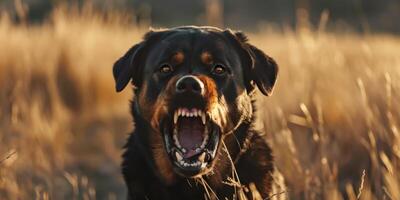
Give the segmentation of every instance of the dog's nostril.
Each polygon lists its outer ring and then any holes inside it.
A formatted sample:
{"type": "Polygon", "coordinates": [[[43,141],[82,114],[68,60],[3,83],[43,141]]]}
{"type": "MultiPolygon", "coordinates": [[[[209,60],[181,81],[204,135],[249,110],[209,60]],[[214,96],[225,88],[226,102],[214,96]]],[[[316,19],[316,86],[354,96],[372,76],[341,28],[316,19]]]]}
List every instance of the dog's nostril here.
{"type": "Polygon", "coordinates": [[[190,75],[186,75],[188,76],[184,76],[179,79],[176,84],[176,92],[181,93],[186,92],[190,92],[202,94],[204,89],[204,85],[201,80],[200,81],[197,77],[190,75]]]}
{"type": "Polygon", "coordinates": [[[192,90],[195,92],[201,93],[201,88],[200,84],[199,84],[196,82],[195,81],[192,85],[192,90]]]}
{"type": "Polygon", "coordinates": [[[181,84],[177,84],[177,86],[176,91],[179,92],[184,92],[186,90],[186,86],[184,84],[180,83],[181,84]]]}

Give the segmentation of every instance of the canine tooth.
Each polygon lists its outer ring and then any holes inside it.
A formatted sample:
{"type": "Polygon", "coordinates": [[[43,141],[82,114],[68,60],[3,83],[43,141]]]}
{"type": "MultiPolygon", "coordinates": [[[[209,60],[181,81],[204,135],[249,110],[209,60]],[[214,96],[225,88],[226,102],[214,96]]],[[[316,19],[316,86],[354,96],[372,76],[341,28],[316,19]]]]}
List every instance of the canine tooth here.
{"type": "Polygon", "coordinates": [[[174,116],[174,124],[176,124],[177,123],[179,114],[178,111],[175,111],[174,116]]]}
{"type": "Polygon", "coordinates": [[[202,116],[202,111],[200,110],[197,111],[197,116],[200,116],[198,117],[202,116]]]}
{"type": "Polygon", "coordinates": [[[201,163],[204,162],[206,156],[206,152],[204,152],[198,157],[198,161],[201,163]]]}
{"type": "Polygon", "coordinates": [[[206,121],[206,116],[203,112],[201,115],[203,125],[205,125],[206,121]]]}
{"type": "Polygon", "coordinates": [[[182,157],[179,152],[176,151],[175,154],[176,157],[178,162],[182,160],[182,157]]]}

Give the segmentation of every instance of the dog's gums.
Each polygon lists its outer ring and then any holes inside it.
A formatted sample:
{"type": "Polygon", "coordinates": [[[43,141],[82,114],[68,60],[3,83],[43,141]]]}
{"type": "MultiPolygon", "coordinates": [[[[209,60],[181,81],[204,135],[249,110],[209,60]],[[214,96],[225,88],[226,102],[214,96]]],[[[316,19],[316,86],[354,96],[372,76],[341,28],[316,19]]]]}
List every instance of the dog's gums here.
{"type": "Polygon", "coordinates": [[[220,138],[220,134],[218,126],[213,123],[207,112],[199,108],[193,108],[179,107],[173,112],[173,116],[169,119],[165,120],[165,124],[162,132],[166,150],[173,165],[176,172],[184,176],[193,177],[201,175],[207,172],[207,168],[210,167],[215,157],[220,138]]]}

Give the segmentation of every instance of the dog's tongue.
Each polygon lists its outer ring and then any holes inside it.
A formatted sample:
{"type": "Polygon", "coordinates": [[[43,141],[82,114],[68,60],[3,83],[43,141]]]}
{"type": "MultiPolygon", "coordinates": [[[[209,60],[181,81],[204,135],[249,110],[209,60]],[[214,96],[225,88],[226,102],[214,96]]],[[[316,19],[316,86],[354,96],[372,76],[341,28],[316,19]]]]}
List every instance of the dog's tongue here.
{"type": "Polygon", "coordinates": [[[191,157],[196,154],[195,149],[200,146],[203,140],[204,125],[202,123],[200,119],[196,118],[182,118],[184,119],[180,119],[178,129],[178,137],[180,145],[188,151],[183,155],[186,159],[187,158],[191,157]]]}

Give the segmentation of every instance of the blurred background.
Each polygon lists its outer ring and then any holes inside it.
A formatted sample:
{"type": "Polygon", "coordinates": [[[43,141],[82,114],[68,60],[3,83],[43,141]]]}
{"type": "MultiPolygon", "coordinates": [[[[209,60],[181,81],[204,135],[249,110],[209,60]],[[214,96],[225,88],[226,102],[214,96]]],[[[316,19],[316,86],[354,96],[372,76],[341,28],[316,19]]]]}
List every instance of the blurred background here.
{"type": "Polygon", "coordinates": [[[134,127],[129,111],[129,103],[133,93],[128,89],[117,95],[111,71],[113,63],[134,44],[140,41],[142,36],[151,27],[167,27],[185,25],[211,25],[242,30],[249,36],[251,43],[263,50],[280,64],[279,78],[273,96],[266,98],[258,94],[258,113],[257,128],[265,131],[266,139],[273,149],[277,169],[275,193],[274,197],[286,197],[290,199],[352,199],[400,199],[400,35],[400,0],[328,0],[324,1],[308,0],[249,0],[195,0],[191,1],[133,0],[0,0],[0,199],[126,199],[126,191],[120,171],[122,149],[128,135],[134,127]]]}
{"type": "Polygon", "coordinates": [[[0,0],[1,11],[9,13],[15,21],[26,21],[30,23],[40,23],[47,20],[53,9],[63,5],[81,6],[85,4],[91,4],[97,11],[108,12],[113,11],[126,13],[136,22],[144,21],[153,25],[166,27],[175,26],[180,26],[185,24],[202,25],[211,25],[224,26],[246,30],[255,30],[261,26],[272,25],[277,29],[281,29],[286,26],[294,27],[303,9],[310,23],[315,27],[319,24],[322,13],[329,13],[329,28],[336,30],[344,28],[361,32],[393,32],[398,33],[400,30],[400,26],[395,19],[400,17],[400,2],[397,0],[383,0],[379,1],[369,0],[329,0],[325,1],[313,0],[253,0],[249,1],[235,0],[195,0],[189,1],[171,0],[167,1],[157,0],[64,0],[0,0]]]}

